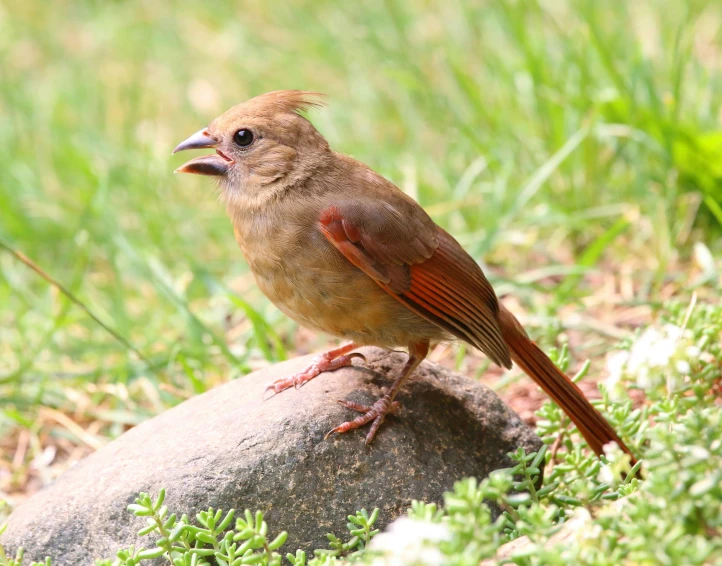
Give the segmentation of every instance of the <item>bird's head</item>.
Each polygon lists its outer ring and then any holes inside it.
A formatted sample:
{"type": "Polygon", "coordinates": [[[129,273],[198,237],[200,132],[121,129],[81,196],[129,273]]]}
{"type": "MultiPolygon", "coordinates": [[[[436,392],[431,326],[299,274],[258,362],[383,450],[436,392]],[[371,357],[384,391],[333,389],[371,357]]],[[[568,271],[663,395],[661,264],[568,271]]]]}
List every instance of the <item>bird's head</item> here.
{"type": "Polygon", "coordinates": [[[322,105],[319,93],[292,90],[270,92],[251,99],[230,109],[218,117],[207,127],[195,133],[176,147],[173,153],[186,150],[208,148],[214,148],[216,153],[195,158],[178,168],[177,172],[197,174],[218,177],[225,192],[254,193],[301,182],[316,170],[323,166],[330,158],[330,149],[324,137],[299,112],[322,105]]]}

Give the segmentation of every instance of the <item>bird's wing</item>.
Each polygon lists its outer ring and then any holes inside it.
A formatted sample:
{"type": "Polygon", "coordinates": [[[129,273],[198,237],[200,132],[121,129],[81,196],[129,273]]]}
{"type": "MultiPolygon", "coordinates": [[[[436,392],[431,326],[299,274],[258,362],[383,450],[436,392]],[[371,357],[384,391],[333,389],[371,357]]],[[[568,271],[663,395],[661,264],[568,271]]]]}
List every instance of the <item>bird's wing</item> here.
{"type": "Polygon", "coordinates": [[[377,282],[388,293],[418,314],[455,336],[477,347],[496,363],[507,368],[511,367],[510,353],[503,339],[497,318],[499,307],[495,293],[478,265],[449,234],[435,224],[417,204],[397,192],[393,204],[387,200],[342,201],[325,209],[320,215],[318,227],[327,239],[354,265],[377,282]]]}

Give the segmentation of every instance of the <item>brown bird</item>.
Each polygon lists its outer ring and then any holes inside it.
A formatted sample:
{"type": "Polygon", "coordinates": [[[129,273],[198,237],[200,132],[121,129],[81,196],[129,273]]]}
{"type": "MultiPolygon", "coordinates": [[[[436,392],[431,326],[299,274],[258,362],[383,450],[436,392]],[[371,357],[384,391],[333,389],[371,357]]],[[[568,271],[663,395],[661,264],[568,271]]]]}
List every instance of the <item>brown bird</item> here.
{"type": "Polygon", "coordinates": [[[264,94],[232,108],[176,147],[174,152],[215,147],[215,153],[190,160],[176,171],[216,177],[240,247],[261,289],[279,309],[301,325],[347,339],[348,343],[320,355],[304,371],[269,385],[275,393],[302,384],[323,372],[350,365],[354,357],[364,358],[353,350],[362,345],[408,348],[409,360],[386,394],[369,407],[341,400],[342,405],[362,415],[335,428],[328,434],[345,432],[372,423],[365,442],[370,443],[386,415],[400,409],[395,398],[405,380],[425,358],[432,343],[457,339],[477,347],[498,365],[508,369],[516,362],[569,416],[593,450],[599,455],[608,442],[615,442],[634,459],[633,455],[601,414],[591,405],[580,390],[529,338],[516,317],[501,304],[479,266],[452,236],[434,223],[421,206],[386,179],[353,158],[332,151],[324,137],[299,112],[319,105],[319,94],[301,91],[280,91],[264,94]]]}

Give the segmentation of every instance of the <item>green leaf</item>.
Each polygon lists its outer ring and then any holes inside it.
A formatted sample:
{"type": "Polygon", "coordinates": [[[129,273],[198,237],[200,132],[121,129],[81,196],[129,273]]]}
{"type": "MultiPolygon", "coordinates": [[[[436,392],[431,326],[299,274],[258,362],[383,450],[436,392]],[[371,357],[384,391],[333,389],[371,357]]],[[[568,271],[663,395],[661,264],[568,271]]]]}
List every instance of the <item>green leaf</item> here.
{"type": "Polygon", "coordinates": [[[138,553],[136,557],[142,560],[146,560],[158,558],[165,553],[165,549],[158,547],[151,549],[143,550],[138,553]]]}
{"type": "Polygon", "coordinates": [[[282,546],[286,542],[288,535],[287,531],[283,531],[278,534],[276,538],[267,545],[271,550],[276,550],[282,546]]]}

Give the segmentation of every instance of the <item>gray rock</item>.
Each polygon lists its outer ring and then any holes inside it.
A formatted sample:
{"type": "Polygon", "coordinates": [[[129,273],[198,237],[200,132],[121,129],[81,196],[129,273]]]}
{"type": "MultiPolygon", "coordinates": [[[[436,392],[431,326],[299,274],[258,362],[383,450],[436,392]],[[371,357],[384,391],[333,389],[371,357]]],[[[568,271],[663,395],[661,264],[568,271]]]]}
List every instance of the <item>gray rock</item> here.
{"type": "Polygon", "coordinates": [[[0,542],[12,553],[20,544],[26,548],[26,560],[40,560],[50,554],[56,566],[93,564],[95,558],[112,557],[117,549],[137,542],[136,533],[145,523],[125,510],[141,490],[155,495],[162,486],[167,489],[166,503],[171,511],[192,515],[206,507],[263,510],[272,533],[288,530],[290,536],[282,551],[325,547],[327,532],[345,533],[346,515],[362,508],[381,507],[381,527],[404,512],[412,499],[440,502],[456,480],[466,476],[486,477],[492,470],[510,465],[506,454],[521,446],[529,451],[539,449],[540,441],[497,396],[481,384],[452,373],[432,363],[424,363],[398,395],[404,410],[386,420],[370,448],[364,448],[365,429],[324,439],[324,435],[338,423],[357,416],[333,401],[339,398],[369,404],[379,397],[401,368],[407,356],[366,347],[367,365],[325,373],[298,390],[290,389],[263,402],[263,386],[308,364],[310,357],[291,360],[218,387],[137,426],[74,467],[14,511],[0,542]]]}

